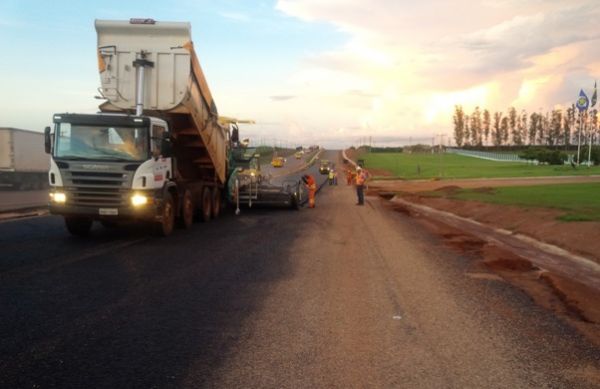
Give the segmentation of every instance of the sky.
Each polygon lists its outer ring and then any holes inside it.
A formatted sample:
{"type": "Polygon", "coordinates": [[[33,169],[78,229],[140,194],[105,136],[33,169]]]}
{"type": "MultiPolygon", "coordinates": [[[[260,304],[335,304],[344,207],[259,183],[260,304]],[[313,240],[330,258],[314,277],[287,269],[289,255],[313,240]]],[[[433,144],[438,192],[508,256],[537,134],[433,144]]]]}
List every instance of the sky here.
{"type": "Polygon", "coordinates": [[[326,147],[356,146],[362,137],[382,146],[421,141],[426,144],[441,134],[451,134],[453,106],[460,104],[469,112],[476,106],[505,112],[510,105],[530,112],[564,107],[573,103],[582,87],[591,96],[594,80],[600,76],[600,2],[596,0],[419,0],[281,0],[267,1],[217,0],[63,1],[1,0],[0,5],[0,126],[39,130],[50,124],[53,112],[96,113],[100,100],[94,99],[100,84],[97,66],[94,20],[148,17],[160,21],[189,21],[192,26],[192,39],[220,114],[255,121],[256,125],[244,125],[240,130],[255,143],[320,144],[326,147]]]}

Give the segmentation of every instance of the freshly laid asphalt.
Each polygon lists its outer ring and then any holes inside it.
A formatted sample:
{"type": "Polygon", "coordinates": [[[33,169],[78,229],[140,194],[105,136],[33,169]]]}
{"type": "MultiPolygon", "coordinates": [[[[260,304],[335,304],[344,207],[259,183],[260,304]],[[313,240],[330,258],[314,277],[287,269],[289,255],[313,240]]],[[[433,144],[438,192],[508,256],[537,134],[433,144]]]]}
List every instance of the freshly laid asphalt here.
{"type": "Polygon", "coordinates": [[[221,218],[160,239],[135,226],[106,229],[98,225],[88,239],[70,238],[59,217],[49,216],[0,223],[0,387],[53,388],[269,387],[273,388],[346,387],[450,388],[599,387],[600,350],[548,311],[537,306],[525,293],[497,279],[472,279],[465,275],[473,262],[469,255],[448,251],[443,244],[407,215],[390,211],[381,199],[369,198],[363,207],[355,206],[354,190],[340,181],[340,186],[324,186],[317,197],[317,209],[244,209],[239,217],[228,211],[221,218]]]}

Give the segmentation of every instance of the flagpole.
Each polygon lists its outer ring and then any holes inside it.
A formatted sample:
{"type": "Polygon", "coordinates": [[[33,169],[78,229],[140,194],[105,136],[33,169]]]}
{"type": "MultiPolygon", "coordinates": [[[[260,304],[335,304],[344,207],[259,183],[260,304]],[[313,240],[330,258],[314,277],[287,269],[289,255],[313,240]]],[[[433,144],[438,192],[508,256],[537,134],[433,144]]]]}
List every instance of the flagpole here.
{"type": "Polygon", "coordinates": [[[583,113],[581,110],[579,113],[580,118],[579,119],[579,123],[578,140],[577,159],[577,166],[581,165],[580,164],[580,151],[581,141],[582,123],[583,113]]]}
{"type": "MultiPolygon", "coordinates": [[[[591,159],[592,141],[592,123],[590,119],[589,132],[588,137],[589,138],[588,155],[588,167],[591,167],[591,159]]],[[[589,118],[591,119],[593,118],[589,118]]]]}

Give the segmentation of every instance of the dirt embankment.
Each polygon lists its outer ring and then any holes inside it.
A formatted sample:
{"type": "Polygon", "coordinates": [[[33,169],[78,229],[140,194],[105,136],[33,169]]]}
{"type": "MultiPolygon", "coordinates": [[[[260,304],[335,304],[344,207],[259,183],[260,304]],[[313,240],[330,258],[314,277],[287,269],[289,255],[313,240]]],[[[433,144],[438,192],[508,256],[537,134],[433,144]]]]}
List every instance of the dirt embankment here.
{"type": "MultiPolygon", "coordinates": [[[[542,208],[527,208],[514,206],[500,205],[470,201],[455,200],[446,198],[425,197],[414,194],[407,194],[402,197],[414,203],[422,204],[433,208],[442,210],[517,233],[532,237],[540,241],[552,244],[600,263],[600,222],[562,222],[556,219],[564,213],[558,210],[542,208]]],[[[450,187],[441,190],[450,192],[454,189],[450,187]]],[[[488,186],[479,190],[485,191],[490,190],[488,186]]]]}
{"type": "Polygon", "coordinates": [[[370,183],[370,193],[374,194],[387,193],[398,193],[404,198],[412,202],[449,212],[487,224],[532,237],[538,240],[561,247],[571,252],[579,254],[600,263],[600,222],[562,222],[556,219],[563,214],[558,210],[553,209],[499,205],[470,201],[456,200],[444,197],[419,196],[418,192],[429,191],[437,191],[445,195],[450,195],[457,190],[463,188],[471,188],[478,191],[491,192],[493,187],[561,183],[590,182],[600,182],[600,177],[542,177],[544,178],[467,180],[437,181],[379,181],[370,183]]]}
{"type": "MultiPolygon", "coordinates": [[[[471,277],[509,282],[523,290],[539,305],[551,310],[578,329],[596,344],[600,345],[600,290],[571,277],[541,268],[531,262],[537,258],[527,258],[532,254],[510,250],[487,239],[483,239],[431,217],[425,217],[411,208],[393,203],[389,204],[394,210],[414,216],[430,230],[440,236],[448,247],[473,256],[472,268],[466,274],[471,277]]],[[[455,200],[443,197],[431,197],[421,196],[408,190],[400,194],[401,198],[413,204],[422,205],[473,220],[484,224],[527,236],[559,247],[600,264],[600,222],[561,222],[555,219],[561,214],[558,210],[498,205],[468,201],[455,200]]],[[[446,194],[451,194],[462,186],[451,184],[429,183],[429,190],[437,190],[446,194]]],[[[389,191],[389,185],[384,188],[371,184],[371,194],[379,194],[388,199],[397,193],[389,191]]],[[[492,191],[489,181],[477,191],[492,191]]],[[[407,182],[401,183],[406,190],[407,182]]],[[[420,189],[422,183],[416,183],[420,189]]]]}

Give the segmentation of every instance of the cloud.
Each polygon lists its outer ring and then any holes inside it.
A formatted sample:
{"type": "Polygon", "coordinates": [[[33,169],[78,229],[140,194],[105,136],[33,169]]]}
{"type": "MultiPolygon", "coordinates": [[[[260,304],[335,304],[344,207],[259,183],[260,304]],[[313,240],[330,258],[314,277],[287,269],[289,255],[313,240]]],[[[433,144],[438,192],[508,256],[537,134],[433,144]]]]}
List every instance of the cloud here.
{"type": "Polygon", "coordinates": [[[569,8],[565,8],[547,13],[541,12],[531,15],[518,15],[511,19],[487,29],[475,32],[462,37],[462,46],[468,51],[472,53],[476,60],[476,66],[469,66],[473,69],[484,70],[489,73],[500,70],[510,70],[527,66],[529,59],[534,56],[546,53],[555,48],[575,43],[598,39],[600,34],[595,22],[600,16],[600,5],[590,4],[588,5],[569,8]]]}
{"type": "MultiPolygon", "coordinates": [[[[329,23],[348,36],[345,43],[328,51],[307,54],[301,68],[289,77],[296,94],[311,97],[327,106],[328,110],[338,114],[327,116],[331,123],[337,117],[344,134],[359,133],[349,129],[357,124],[378,136],[391,136],[433,134],[442,131],[450,132],[452,109],[456,103],[471,109],[478,105],[493,110],[504,110],[513,103],[517,109],[549,109],[558,104],[567,104],[579,89],[579,84],[600,76],[600,53],[595,48],[600,42],[600,32],[594,22],[600,18],[600,3],[593,0],[506,0],[479,2],[465,1],[423,0],[419,2],[401,2],[393,0],[372,0],[368,7],[360,0],[279,0],[276,7],[279,11],[309,23],[329,23]]],[[[296,103],[296,110],[303,109],[296,103]]]]}
{"type": "Polygon", "coordinates": [[[297,97],[298,96],[288,95],[275,95],[273,96],[269,96],[270,99],[274,101],[285,101],[293,99],[297,97]]]}

